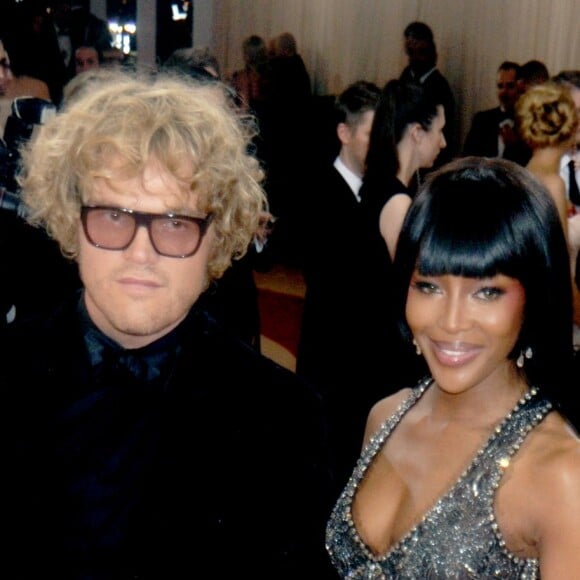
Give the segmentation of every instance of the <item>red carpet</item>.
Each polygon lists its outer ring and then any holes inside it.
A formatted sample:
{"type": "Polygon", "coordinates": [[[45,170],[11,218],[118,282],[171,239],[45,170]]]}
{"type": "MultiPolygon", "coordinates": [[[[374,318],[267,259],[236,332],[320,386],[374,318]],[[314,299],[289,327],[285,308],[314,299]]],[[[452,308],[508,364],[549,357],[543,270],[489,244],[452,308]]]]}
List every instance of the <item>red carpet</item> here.
{"type": "Polygon", "coordinates": [[[261,334],[280,344],[296,356],[303,305],[303,298],[299,296],[295,296],[281,293],[265,289],[259,289],[259,303],[261,322],[261,334]]]}

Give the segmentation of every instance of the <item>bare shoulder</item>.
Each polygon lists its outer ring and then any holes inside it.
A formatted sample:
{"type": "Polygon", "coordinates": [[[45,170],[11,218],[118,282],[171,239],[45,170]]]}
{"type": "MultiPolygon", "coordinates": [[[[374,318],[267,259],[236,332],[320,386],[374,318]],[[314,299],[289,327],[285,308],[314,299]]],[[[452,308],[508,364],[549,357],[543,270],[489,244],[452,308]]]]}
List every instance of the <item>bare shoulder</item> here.
{"type": "Polygon", "coordinates": [[[394,256],[399,234],[407,212],[411,204],[411,197],[405,193],[397,193],[390,198],[385,204],[381,210],[379,217],[379,230],[386,243],[392,259],[394,259],[394,256]]]}
{"type": "Polygon", "coordinates": [[[525,499],[525,512],[529,517],[529,529],[536,529],[534,535],[538,544],[546,534],[555,533],[560,529],[575,528],[580,520],[580,437],[557,412],[549,414],[533,431],[524,444],[517,468],[514,474],[512,491],[525,499]]]}
{"type": "Polygon", "coordinates": [[[406,193],[402,192],[400,193],[396,193],[389,198],[384,205],[381,211],[380,220],[383,221],[393,212],[397,215],[406,213],[413,199],[406,193]]]}
{"type": "Polygon", "coordinates": [[[553,174],[549,173],[544,175],[542,179],[545,185],[548,190],[552,195],[557,203],[560,203],[566,200],[566,188],[565,183],[561,176],[557,174],[553,174]]]}
{"type": "Polygon", "coordinates": [[[405,388],[393,394],[378,401],[370,410],[367,420],[364,439],[366,443],[374,433],[376,433],[384,422],[395,413],[398,408],[406,399],[410,394],[413,389],[405,388]]]}
{"type": "Polygon", "coordinates": [[[531,534],[537,547],[543,578],[580,578],[580,560],[577,552],[580,545],[580,471],[580,439],[570,426],[556,413],[552,413],[537,427],[537,432],[530,442],[527,469],[528,506],[531,510],[531,534]]]}
{"type": "Polygon", "coordinates": [[[558,192],[565,191],[565,185],[564,181],[560,175],[555,173],[547,173],[542,176],[542,179],[547,187],[554,190],[558,192]]]}
{"type": "MultiPolygon", "coordinates": [[[[561,486],[560,493],[571,492],[580,506],[580,438],[571,426],[557,413],[551,413],[538,427],[536,436],[531,439],[530,446],[529,461],[533,462],[536,482],[541,487],[546,486],[545,492],[549,487],[552,495],[557,492],[554,486],[561,486]]],[[[557,497],[561,497],[558,492],[557,497]]]]}

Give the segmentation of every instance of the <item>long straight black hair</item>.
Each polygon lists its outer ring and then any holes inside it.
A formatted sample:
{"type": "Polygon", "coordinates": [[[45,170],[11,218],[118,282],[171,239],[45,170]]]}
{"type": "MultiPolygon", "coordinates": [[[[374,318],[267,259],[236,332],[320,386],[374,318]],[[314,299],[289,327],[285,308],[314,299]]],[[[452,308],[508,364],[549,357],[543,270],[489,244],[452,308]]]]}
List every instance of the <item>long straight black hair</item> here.
{"type": "Polygon", "coordinates": [[[400,316],[399,327],[410,341],[410,331],[404,318],[405,307],[410,280],[415,268],[423,275],[452,275],[479,278],[502,274],[519,280],[525,291],[524,323],[510,358],[515,359],[523,349],[532,348],[533,358],[525,362],[525,374],[530,385],[546,389],[557,403],[571,395],[566,386],[572,354],[572,304],[570,264],[567,245],[555,205],[545,188],[524,168],[506,160],[469,157],[448,164],[432,174],[409,208],[399,239],[395,258],[396,284],[395,297],[396,311],[400,316]]]}

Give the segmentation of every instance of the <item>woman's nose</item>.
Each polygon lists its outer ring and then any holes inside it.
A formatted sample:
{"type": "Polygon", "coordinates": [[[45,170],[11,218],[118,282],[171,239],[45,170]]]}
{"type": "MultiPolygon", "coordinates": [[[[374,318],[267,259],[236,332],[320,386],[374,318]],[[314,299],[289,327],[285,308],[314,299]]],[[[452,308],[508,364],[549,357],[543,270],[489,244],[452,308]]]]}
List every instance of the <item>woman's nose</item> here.
{"type": "Polygon", "coordinates": [[[468,328],[470,324],[470,310],[469,306],[461,296],[452,296],[450,295],[445,297],[440,306],[441,309],[439,319],[439,325],[445,330],[449,332],[457,332],[468,328]]]}

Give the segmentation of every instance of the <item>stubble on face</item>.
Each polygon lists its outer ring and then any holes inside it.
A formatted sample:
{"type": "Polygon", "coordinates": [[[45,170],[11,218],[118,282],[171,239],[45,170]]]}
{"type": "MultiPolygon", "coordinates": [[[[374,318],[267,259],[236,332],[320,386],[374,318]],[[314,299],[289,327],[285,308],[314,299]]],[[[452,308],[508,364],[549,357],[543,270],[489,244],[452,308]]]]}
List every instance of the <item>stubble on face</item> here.
{"type": "MultiPolygon", "coordinates": [[[[159,255],[152,246],[147,229],[138,227],[135,237],[127,249],[116,251],[91,246],[80,227],[79,234],[79,269],[85,289],[85,303],[93,322],[108,336],[126,348],[138,348],[154,341],[169,332],[181,322],[207,286],[208,264],[214,243],[214,229],[211,224],[196,253],[188,258],[174,258],[159,255]]],[[[90,204],[108,205],[146,212],[163,214],[169,211],[196,215],[197,195],[183,195],[180,184],[155,163],[150,161],[143,175],[124,179],[112,186],[103,181],[96,186],[90,197],[90,204]],[[187,207],[183,206],[183,199],[188,199],[187,207]]]]}

